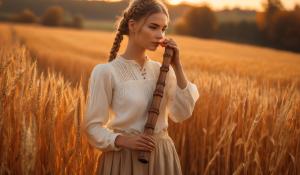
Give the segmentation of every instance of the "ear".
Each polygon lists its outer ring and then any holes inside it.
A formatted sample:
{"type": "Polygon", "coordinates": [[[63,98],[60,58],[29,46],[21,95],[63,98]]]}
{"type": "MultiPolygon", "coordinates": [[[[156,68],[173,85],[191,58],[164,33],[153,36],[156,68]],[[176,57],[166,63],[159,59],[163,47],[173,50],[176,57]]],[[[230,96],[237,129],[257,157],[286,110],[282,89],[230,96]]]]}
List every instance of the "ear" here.
{"type": "Polygon", "coordinates": [[[128,28],[130,33],[134,33],[135,32],[137,27],[136,26],[137,24],[135,20],[131,19],[128,21],[128,28]]]}

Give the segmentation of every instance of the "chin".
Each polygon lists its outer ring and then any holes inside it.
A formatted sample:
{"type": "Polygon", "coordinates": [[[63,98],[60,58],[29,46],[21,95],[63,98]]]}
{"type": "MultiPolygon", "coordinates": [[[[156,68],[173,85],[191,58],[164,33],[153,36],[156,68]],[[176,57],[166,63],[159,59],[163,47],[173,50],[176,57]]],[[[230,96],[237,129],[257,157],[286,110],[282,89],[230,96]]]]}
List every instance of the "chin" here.
{"type": "Polygon", "coordinates": [[[157,50],[158,47],[149,47],[148,50],[153,51],[157,50]]]}

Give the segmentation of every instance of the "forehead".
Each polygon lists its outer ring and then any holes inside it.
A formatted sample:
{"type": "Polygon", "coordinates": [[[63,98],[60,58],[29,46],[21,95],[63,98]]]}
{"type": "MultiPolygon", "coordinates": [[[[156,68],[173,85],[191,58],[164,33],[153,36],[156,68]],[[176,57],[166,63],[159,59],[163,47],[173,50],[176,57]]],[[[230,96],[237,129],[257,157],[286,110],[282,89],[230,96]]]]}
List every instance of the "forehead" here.
{"type": "Polygon", "coordinates": [[[148,18],[146,22],[148,24],[152,23],[157,24],[161,26],[167,26],[168,22],[168,18],[165,14],[161,12],[162,13],[157,13],[151,14],[148,18]]]}

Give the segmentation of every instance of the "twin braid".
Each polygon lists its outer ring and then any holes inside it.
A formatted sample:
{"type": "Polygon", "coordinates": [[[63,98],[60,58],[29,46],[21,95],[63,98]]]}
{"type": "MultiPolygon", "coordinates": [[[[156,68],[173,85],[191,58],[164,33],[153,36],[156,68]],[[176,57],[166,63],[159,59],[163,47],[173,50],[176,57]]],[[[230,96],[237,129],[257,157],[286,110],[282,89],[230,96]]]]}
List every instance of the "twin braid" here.
{"type": "Polygon", "coordinates": [[[111,49],[109,58],[109,62],[115,59],[120,47],[120,45],[123,39],[123,35],[129,35],[128,23],[129,19],[133,18],[136,14],[141,13],[149,3],[154,2],[154,0],[135,0],[129,7],[129,9],[128,9],[123,12],[123,16],[120,22],[119,23],[117,31],[113,45],[111,49]]]}

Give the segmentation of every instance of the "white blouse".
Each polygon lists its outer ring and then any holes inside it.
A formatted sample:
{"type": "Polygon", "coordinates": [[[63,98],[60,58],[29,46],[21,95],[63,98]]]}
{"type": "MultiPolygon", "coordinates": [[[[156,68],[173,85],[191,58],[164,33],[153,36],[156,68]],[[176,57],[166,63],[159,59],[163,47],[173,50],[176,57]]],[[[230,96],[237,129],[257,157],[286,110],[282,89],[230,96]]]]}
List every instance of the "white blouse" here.
{"type": "MultiPolygon", "coordinates": [[[[142,68],[135,60],[129,60],[119,55],[113,61],[103,64],[97,64],[93,69],[89,81],[89,91],[87,99],[87,104],[82,126],[90,144],[98,149],[102,151],[118,151],[122,148],[115,146],[115,138],[123,133],[114,132],[114,130],[121,130],[125,132],[129,132],[142,133],[144,130],[144,126],[147,120],[148,110],[152,102],[153,93],[155,89],[160,70],[161,63],[147,58],[142,68]]],[[[154,133],[157,133],[162,130],[166,130],[168,126],[168,117],[176,123],[181,122],[191,116],[194,109],[195,104],[199,97],[199,93],[196,85],[189,81],[186,87],[182,89],[178,86],[175,73],[171,65],[166,77],[164,93],[159,110],[159,114],[155,128],[154,133]]]]}

